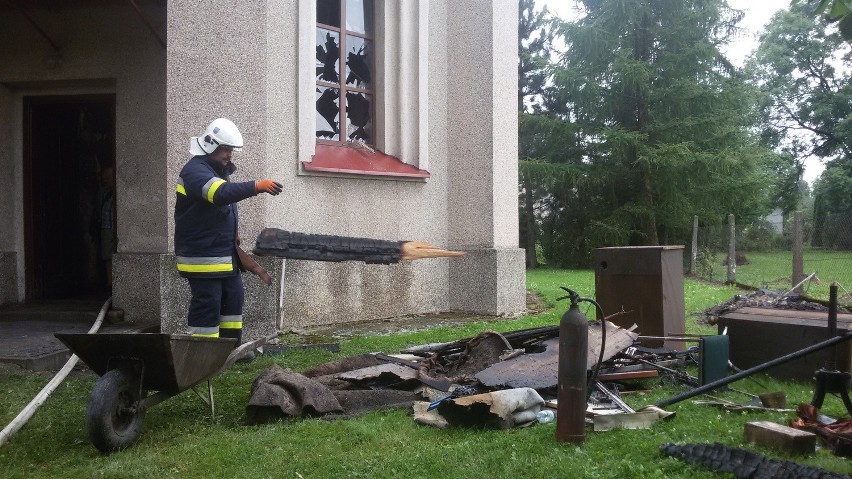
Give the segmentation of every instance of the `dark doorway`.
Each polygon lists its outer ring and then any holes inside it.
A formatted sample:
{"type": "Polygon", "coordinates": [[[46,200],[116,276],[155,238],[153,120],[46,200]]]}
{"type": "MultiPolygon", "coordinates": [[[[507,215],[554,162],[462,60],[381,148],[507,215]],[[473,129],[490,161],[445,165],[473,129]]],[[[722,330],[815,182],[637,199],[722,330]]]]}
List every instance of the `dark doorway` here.
{"type": "Polygon", "coordinates": [[[101,251],[101,228],[103,215],[111,206],[112,228],[115,220],[114,194],[108,194],[101,176],[110,176],[114,186],[115,128],[115,95],[25,96],[23,103],[23,153],[24,169],[26,301],[41,300],[105,297],[111,292],[106,262],[101,251]]]}

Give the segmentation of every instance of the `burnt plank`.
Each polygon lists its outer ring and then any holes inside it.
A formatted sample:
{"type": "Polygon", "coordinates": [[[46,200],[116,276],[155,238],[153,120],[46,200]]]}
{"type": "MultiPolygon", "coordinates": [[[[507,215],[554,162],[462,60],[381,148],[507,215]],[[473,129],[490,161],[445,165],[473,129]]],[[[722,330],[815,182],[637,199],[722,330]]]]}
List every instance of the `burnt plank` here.
{"type": "Polygon", "coordinates": [[[771,448],[793,454],[810,454],[815,451],[816,443],[816,434],[809,432],[796,429],[787,426],[766,421],[746,422],[744,429],[744,440],[747,442],[752,442],[762,446],[771,448]]]}
{"type": "MultiPolygon", "coordinates": [[[[816,343],[827,339],[827,312],[787,310],[748,307],[723,314],[716,320],[720,335],[726,327],[730,341],[730,360],[738,367],[744,369],[751,368],[787,354],[795,352],[816,343]]],[[[766,372],[777,377],[804,380],[811,380],[815,371],[827,363],[833,350],[826,350],[813,353],[794,361],[771,368],[766,372]]],[[[835,347],[836,368],[849,372],[852,359],[848,342],[835,347]]],[[[843,314],[843,322],[838,318],[838,330],[852,330],[852,315],[843,314]]]]}

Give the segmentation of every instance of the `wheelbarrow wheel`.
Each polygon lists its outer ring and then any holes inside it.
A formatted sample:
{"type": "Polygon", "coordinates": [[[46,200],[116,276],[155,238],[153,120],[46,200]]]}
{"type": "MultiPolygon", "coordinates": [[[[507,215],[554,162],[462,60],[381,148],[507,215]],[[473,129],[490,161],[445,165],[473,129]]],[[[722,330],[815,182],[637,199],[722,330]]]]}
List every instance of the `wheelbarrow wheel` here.
{"type": "Polygon", "coordinates": [[[140,399],[139,378],[135,377],[130,371],[122,369],[113,369],[104,374],[97,382],[92,390],[87,409],[87,426],[89,438],[95,447],[101,451],[107,453],[123,449],[134,443],[139,435],[144,417],[144,409],[139,406],[140,399]]]}

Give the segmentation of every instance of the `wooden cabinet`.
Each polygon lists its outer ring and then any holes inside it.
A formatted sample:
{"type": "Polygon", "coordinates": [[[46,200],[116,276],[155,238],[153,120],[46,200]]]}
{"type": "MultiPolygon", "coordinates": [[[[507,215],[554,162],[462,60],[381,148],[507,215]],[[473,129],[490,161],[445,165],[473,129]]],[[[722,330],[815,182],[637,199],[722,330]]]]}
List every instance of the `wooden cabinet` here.
{"type": "MultiPolygon", "coordinates": [[[[683,246],[621,247],[597,248],[594,252],[596,299],[607,316],[619,312],[623,313],[611,319],[613,323],[625,328],[637,325],[637,332],[644,336],[666,336],[685,333],[685,316],[683,258],[683,246]]],[[[664,346],[681,350],[685,348],[683,341],[666,341],[664,346]]],[[[662,346],[664,342],[657,340],[643,340],[642,344],[653,347],[662,346]]]]}
{"type": "MultiPolygon", "coordinates": [[[[717,319],[717,324],[720,335],[727,327],[727,333],[730,338],[730,360],[737,368],[748,369],[829,339],[827,334],[828,312],[822,312],[745,307],[724,314],[717,319]]],[[[767,369],[765,373],[781,378],[811,381],[816,370],[827,365],[831,354],[835,354],[835,366],[837,370],[849,372],[852,361],[849,340],[834,347],[812,353],[797,359],[767,369]]],[[[838,313],[837,330],[838,334],[852,330],[852,314],[838,313]]]]}

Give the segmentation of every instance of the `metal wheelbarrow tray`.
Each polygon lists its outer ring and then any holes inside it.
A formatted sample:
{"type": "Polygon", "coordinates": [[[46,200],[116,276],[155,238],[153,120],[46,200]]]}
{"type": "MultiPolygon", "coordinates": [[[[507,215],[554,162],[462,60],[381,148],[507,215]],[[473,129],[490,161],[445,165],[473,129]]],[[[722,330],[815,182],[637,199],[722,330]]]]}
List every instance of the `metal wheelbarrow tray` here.
{"type": "Polygon", "coordinates": [[[56,333],[56,337],[61,341],[100,377],[91,393],[87,409],[87,427],[90,440],[100,451],[107,452],[123,449],[136,441],[147,409],[190,388],[214,410],[212,390],[209,380],[232,362],[229,357],[234,351],[235,339],[207,338],[156,333],[113,334],[56,333]],[[195,389],[196,385],[208,379],[208,394],[207,399],[195,389]],[[148,391],[158,391],[149,396],[148,391]]]}

